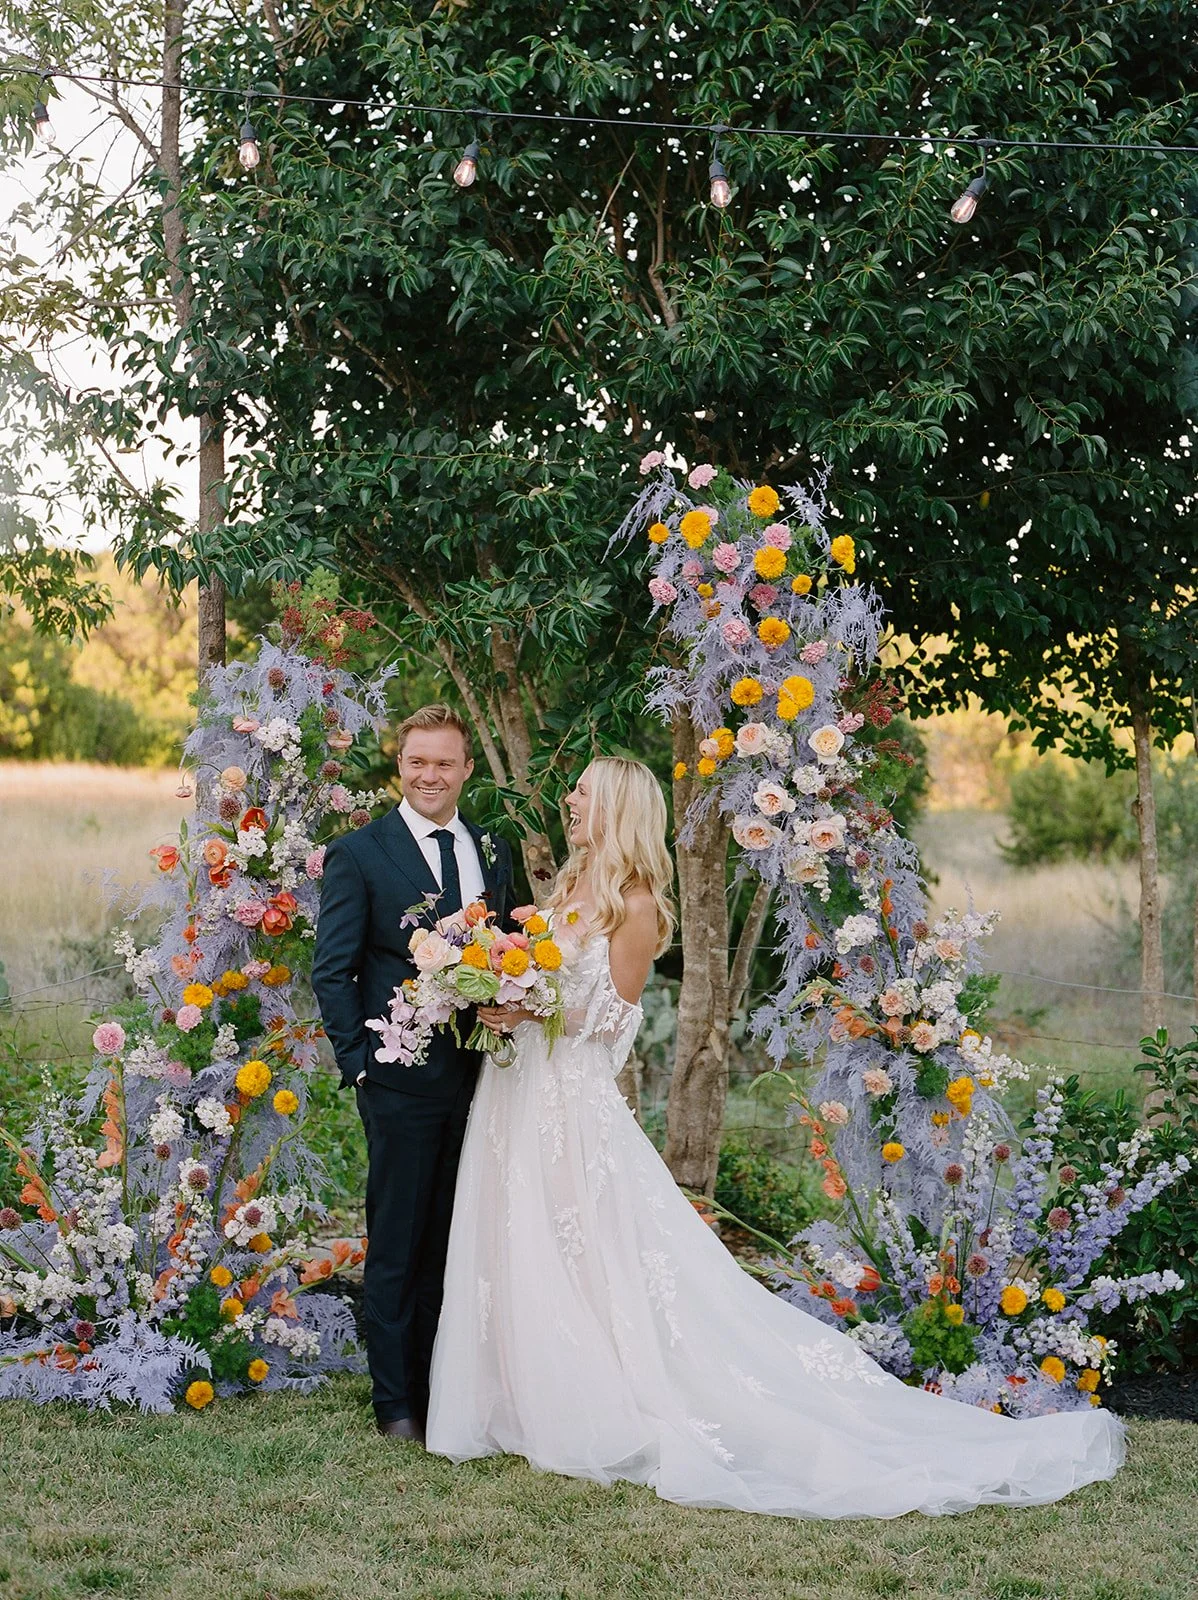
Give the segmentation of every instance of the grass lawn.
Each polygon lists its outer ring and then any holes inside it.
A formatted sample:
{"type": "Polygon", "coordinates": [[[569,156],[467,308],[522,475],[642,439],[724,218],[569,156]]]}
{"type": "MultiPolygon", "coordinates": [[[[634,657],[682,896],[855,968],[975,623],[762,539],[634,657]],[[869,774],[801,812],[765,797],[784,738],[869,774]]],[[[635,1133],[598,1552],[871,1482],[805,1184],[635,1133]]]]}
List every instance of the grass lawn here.
{"type": "Polygon", "coordinates": [[[373,1434],[364,1380],[344,1378],[310,1398],[273,1397],[218,1403],[204,1413],[161,1418],[91,1415],[62,1406],[6,1405],[3,1410],[6,1476],[0,1591],[5,1600],[64,1600],[102,1594],[170,1600],[486,1600],[587,1600],[597,1596],[730,1600],[777,1596],[832,1600],[894,1595],[975,1597],[979,1600],[1184,1600],[1198,1562],[1198,1459],[1193,1428],[1183,1423],[1133,1423],[1129,1465],[1113,1483],[1090,1487],[1056,1506],[1020,1511],[987,1508],[956,1518],[813,1524],[675,1507],[636,1486],[601,1487],[535,1473],[519,1460],[502,1458],[460,1467],[373,1434]]]}

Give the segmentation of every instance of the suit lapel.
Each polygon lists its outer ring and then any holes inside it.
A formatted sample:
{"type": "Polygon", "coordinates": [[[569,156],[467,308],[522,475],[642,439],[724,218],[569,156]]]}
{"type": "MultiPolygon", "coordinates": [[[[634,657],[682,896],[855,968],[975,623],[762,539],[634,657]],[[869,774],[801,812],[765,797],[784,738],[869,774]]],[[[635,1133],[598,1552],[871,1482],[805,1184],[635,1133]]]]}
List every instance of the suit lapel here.
{"type": "Polygon", "coordinates": [[[405,822],[399,810],[396,806],[384,819],[378,834],[379,842],[398,869],[419,892],[414,901],[439,894],[439,886],[418,843],[405,822]]]}

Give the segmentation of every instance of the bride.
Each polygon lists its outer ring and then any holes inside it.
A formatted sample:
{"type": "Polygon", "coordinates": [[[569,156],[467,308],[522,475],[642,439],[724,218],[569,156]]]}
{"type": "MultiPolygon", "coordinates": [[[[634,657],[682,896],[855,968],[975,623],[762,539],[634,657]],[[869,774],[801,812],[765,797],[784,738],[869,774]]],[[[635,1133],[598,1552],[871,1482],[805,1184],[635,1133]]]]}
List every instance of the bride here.
{"type": "Polygon", "coordinates": [[[557,930],[574,926],[579,938],[564,971],[569,1014],[567,1035],[548,1047],[539,1023],[519,1011],[483,1011],[490,1026],[514,1027],[515,1061],[505,1070],[487,1062],[473,1103],[458,1179],[440,1324],[433,1359],[428,1448],[458,1461],[503,1452],[521,1455],[537,1468],[606,1483],[628,1478],[680,1504],[817,1518],[956,1513],[983,1503],[1038,1505],[1116,1472],[1124,1456],[1122,1424],[1106,1411],[1069,1412],[1018,1421],[906,1386],[867,1358],[853,1340],[777,1298],[742,1270],[678,1189],[614,1084],[641,1022],[638,1002],[652,963],[673,931],[664,800],[652,773],[637,761],[594,759],[568,797],[570,853],[550,899],[557,930]]]}

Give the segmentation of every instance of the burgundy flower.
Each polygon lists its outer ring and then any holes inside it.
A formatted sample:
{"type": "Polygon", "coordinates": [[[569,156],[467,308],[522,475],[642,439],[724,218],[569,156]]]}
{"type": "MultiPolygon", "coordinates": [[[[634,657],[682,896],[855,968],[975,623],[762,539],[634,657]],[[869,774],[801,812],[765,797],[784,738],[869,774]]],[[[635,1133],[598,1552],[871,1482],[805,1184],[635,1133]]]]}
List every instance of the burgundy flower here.
{"type": "Polygon", "coordinates": [[[12,1206],[7,1206],[0,1210],[0,1229],[11,1231],[21,1226],[21,1219],[19,1214],[12,1206]]]}
{"type": "Polygon", "coordinates": [[[1126,1199],[1126,1190],[1121,1186],[1117,1185],[1108,1191],[1106,1196],[1107,1204],[1110,1209],[1116,1209],[1123,1204],[1126,1199]]]}
{"type": "Polygon", "coordinates": [[[267,676],[267,681],[272,688],[278,690],[284,688],[288,682],[286,672],[280,667],[276,666],[269,669],[267,676]]]}
{"type": "Polygon", "coordinates": [[[173,1024],[176,1019],[176,1012],[171,1008],[164,1008],[161,1015],[161,1019],[164,1024],[173,1024]]]}
{"type": "Polygon", "coordinates": [[[349,819],[351,824],[354,828],[360,828],[365,826],[369,823],[371,819],[369,810],[359,807],[351,811],[349,819]]]}
{"type": "Polygon", "coordinates": [[[329,728],[339,727],[340,719],[338,712],[332,708],[328,708],[325,712],[323,718],[324,725],[329,728]]]}
{"type": "Polygon", "coordinates": [[[210,1181],[210,1173],[207,1167],[201,1165],[193,1168],[189,1171],[186,1181],[188,1187],[199,1192],[206,1190],[210,1181]]]}
{"type": "Polygon", "coordinates": [[[965,1271],[967,1276],[974,1279],[979,1279],[984,1276],[989,1269],[988,1259],[979,1253],[975,1253],[970,1255],[966,1262],[965,1271]]]}
{"type": "Polygon", "coordinates": [[[854,859],[855,865],[859,868],[864,868],[869,865],[870,859],[868,852],[864,850],[858,850],[855,854],[854,859]]]}
{"type": "Polygon", "coordinates": [[[1011,1153],[1011,1147],[1004,1143],[999,1143],[994,1148],[992,1154],[995,1161],[1000,1164],[1004,1163],[1010,1159],[1011,1153]]]}
{"type": "Polygon", "coordinates": [[[1054,1207],[1049,1212],[1047,1218],[1047,1225],[1054,1231],[1063,1231],[1069,1228],[1072,1219],[1069,1210],[1063,1207],[1054,1207]]]}
{"type": "Polygon", "coordinates": [[[945,1182],[951,1186],[956,1186],[963,1181],[965,1174],[963,1166],[959,1163],[953,1162],[946,1167],[943,1174],[945,1182]]]}
{"type": "Polygon", "coordinates": [[[921,941],[927,938],[930,930],[928,924],[921,919],[917,919],[912,925],[912,934],[916,939],[921,941]]]}
{"type": "Polygon", "coordinates": [[[229,822],[236,820],[241,811],[241,799],[239,795],[233,794],[222,795],[218,803],[218,813],[222,821],[229,822]]]}
{"type": "Polygon", "coordinates": [[[327,760],[321,765],[320,772],[321,778],[331,781],[337,779],[341,775],[343,768],[341,763],[335,760],[327,760]]]}
{"type": "Polygon", "coordinates": [[[91,1341],[95,1334],[95,1325],[83,1319],[79,1319],[73,1325],[73,1333],[78,1341],[91,1341]]]}
{"type": "Polygon", "coordinates": [[[242,1219],[247,1226],[257,1228],[262,1220],[262,1213],[260,1208],[252,1203],[243,1208],[242,1219]]]}
{"type": "Polygon", "coordinates": [[[978,1240],[979,1244],[984,1248],[989,1246],[991,1235],[991,1228],[986,1228],[979,1233],[978,1240]]]}
{"type": "Polygon", "coordinates": [[[1068,1164],[1061,1167],[1060,1172],[1060,1179],[1063,1184],[1070,1185],[1076,1183],[1078,1176],[1077,1169],[1068,1164]]]}
{"type": "Polygon", "coordinates": [[[864,955],[859,960],[858,965],[861,972],[867,975],[871,975],[875,970],[875,963],[872,957],[868,955],[864,955]]]}
{"type": "Polygon", "coordinates": [[[160,1160],[166,1160],[170,1158],[171,1154],[171,1144],[162,1142],[155,1145],[154,1150],[155,1156],[160,1160]]]}

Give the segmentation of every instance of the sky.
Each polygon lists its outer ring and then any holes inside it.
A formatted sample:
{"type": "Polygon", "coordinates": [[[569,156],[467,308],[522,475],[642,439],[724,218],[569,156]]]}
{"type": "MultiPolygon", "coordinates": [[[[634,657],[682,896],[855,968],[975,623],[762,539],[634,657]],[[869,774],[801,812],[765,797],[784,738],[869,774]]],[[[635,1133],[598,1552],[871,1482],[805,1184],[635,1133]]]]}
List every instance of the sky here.
{"type": "MultiPolygon", "coordinates": [[[[116,196],[138,169],[143,157],[134,135],[93,102],[79,86],[59,80],[49,107],[55,132],[54,148],[86,162],[105,195],[116,196]]],[[[51,364],[58,378],[73,388],[110,387],[118,380],[108,351],[90,342],[66,341],[52,352],[38,352],[38,362],[51,364]]],[[[41,184],[41,169],[53,153],[38,145],[33,153],[0,170],[0,216],[10,223],[15,209],[36,196],[41,184]]],[[[120,466],[136,481],[151,482],[160,476],[177,485],[180,493],[179,507],[189,516],[195,513],[194,469],[178,468],[157,450],[138,460],[123,456],[120,466]]],[[[104,549],[108,539],[84,531],[77,508],[67,503],[58,504],[55,533],[65,541],[80,543],[92,550],[104,549]]],[[[58,241],[52,228],[42,227],[18,232],[20,251],[40,263],[51,263],[58,241]]],[[[191,448],[192,424],[178,421],[172,431],[180,444],[191,448]]],[[[49,476],[57,476],[53,462],[47,462],[49,476]]],[[[0,428],[0,450],[7,443],[0,428]]],[[[147,98],[145,110],[153,103],[147,98]]]]}

